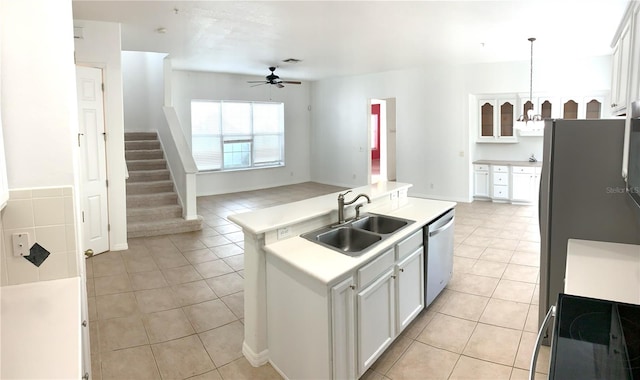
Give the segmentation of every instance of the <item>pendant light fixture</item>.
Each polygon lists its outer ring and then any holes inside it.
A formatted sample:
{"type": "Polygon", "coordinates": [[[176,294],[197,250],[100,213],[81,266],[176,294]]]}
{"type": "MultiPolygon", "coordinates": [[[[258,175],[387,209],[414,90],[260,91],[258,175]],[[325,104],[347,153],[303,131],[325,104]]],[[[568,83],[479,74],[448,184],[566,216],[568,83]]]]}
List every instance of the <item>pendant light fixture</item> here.
{"type": "Polygon", "coordinates": [[[536,113],[535,111],[532,94],[533,78],[533,44],[536,38],[532,37],[527,39],[529,40],[531,45],[530,64],[530,80],[529,103],[531,104],[531,108],[527,109],[526,110],[523,104],[523,114],[521,114],[517,120],[516,127],[521,130],[532,130],[539,129],[543,128],[542,117],[541,115],[536,113]]]}

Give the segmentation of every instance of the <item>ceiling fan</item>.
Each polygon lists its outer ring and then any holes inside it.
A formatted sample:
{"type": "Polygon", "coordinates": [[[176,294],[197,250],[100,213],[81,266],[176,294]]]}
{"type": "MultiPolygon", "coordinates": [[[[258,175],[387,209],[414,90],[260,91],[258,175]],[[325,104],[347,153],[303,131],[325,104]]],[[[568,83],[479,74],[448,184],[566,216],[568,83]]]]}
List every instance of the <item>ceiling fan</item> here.
{"type": "Polygon", "coordinates": [[[253,87],[265,84],[275,85],[279,88],[286,87],[282,84],[301,84],[301,81],[284,81],[280,79],[280,77],[274,74],[276,67],[268,67],[271,73],[265,77],[267,81],[247,81],[247,83],[258,83],[250,87],[253,87]]]}

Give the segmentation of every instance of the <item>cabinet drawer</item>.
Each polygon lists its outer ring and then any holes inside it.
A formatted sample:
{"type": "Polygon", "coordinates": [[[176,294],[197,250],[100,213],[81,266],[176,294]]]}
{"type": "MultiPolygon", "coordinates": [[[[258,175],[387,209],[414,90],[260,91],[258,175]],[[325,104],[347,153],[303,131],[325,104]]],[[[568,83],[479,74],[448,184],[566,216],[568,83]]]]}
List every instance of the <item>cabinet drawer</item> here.
{"type": "Polygon", "coordinates": [[[477,171],[489,171],[489,165],[483,164],[477,164],[475,165],[474,166],[474,170],[477,171]]]}
{"type": "Polygon", "coordinates": [[[394,262],[394,249],[389,249],[371,262],[367,264],[358,270],[358,285],[360,289],[366,286],[374,280],[387,269],[393,266],[394,262]]]}
{"type": "Polygon", "coordinates": [[[493,187],[493,198],[506,199],[508,199],[509,196],[508,191],[508,186],[496,185],[494,186],[493,187]]]}
{"type": "Polygon", "coordinates": [[[528,174],[532,174],[535,172],[535,168],[533,167],[521,167],[516,166],[512,167],[512,173],[519,173],[528,174]]]}
{"type": "Polygon", "coordinates": [[[412,253],[419,247],[423,245],[423,231],[424,230],[420,229],[410,236],[401,242],[396,245],[396,254],[397,260],[400,260],[412,253]]]}
{"type": "Polygon", "coordinates": [[[509,178],[508,173],[494,173],[493,178],[493,184],[496,185],[508,185],[508,182],[509,178]]]}
{"type": "Polygon", "coordinates": [[[508,171],[508,166],[494,165],[495,166],[492,166],[494,174],[495,173],[507,173],[508,171]]]}

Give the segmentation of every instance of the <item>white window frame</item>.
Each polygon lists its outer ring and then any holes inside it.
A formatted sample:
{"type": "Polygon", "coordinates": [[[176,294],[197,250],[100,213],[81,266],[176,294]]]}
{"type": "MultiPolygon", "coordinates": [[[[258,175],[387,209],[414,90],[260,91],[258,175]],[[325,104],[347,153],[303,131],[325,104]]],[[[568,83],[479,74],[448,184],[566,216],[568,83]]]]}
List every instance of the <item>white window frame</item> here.
{"type": "MultiPolygon", "coordinates": [[[[203,137],[210,137],[219,140],[219,167],[215,168],[202,168],[196,154],[193,155],[200,172],[223,172],[266,168],[281,167],[285,165],[285,137],[284,114],[284,102],[242,101],[216,100],[194,99],[191,101],[192,125],[192,132],[191,145],[193,154],[194,146],[194,140],[203,137]],[[223,120],[223,103],[233,103],[237,104],[242,103],[250,105],[250,133],[246,134],[238,134],[224,133],[223,120]],[[194,133],[193,122],[193,103],[216,103],[220,107],[217,133],[210,134],[194,133]],[[276,105],[280,107],[278,114],[278,131],[274,132],[256,132],[254,126],[254,104],[267,104],[276,105]],[[271,148],[278,151],[276,159],[272,161],[255,163],[256,153],[258,149],[256,142],[258,137],[276,137],[279,141],[279,146],[273,145],[271,148]],[[250,144],[248,163],[244,165],[231,165],[229,158],[235,155],[231,152],[225,151],[225,147],[235,143],[246,143],[250,144]]],[[[213,148],[210,153],[216,154],[213,148]]],[[[216,162],[214,159],[208,162],[216,162]]]]}

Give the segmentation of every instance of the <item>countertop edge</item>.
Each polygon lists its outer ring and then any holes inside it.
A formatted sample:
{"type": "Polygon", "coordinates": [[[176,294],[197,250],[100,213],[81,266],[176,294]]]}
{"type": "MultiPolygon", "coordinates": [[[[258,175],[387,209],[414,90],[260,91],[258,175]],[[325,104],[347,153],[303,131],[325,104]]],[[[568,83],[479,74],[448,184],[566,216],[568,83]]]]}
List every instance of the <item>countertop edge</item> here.
{"type": "MultiPolygon", "coordinates": [[[[229,215],[228,219],[243,228],[243,230],[248,231],[256,235],[294,224],[304,222],[311,219],[329,214],[337,209],[337,198],[338,194],[344,191],[340,191],[300,201],[270,207],[254,211],[229,215]]],[[[396,182],[382,182],[380,183],[363,186],[351,189],[353,194],[358,194],[363,193],[371,197],[372,201],[376,200],[398,191],[412,187],[412,184],[396,182]]]]}
{"type": "Polygon", "coordinates": [[[330,285],[358,267],[370,261],[402,240],[431,222],[438,217],[456,206],[457,202],[444,201],[409,197],[406,204],[393,210],[390,205],[369,208],[367,212],[382,214],[413,220],[416,222],[406,228],[399,231],[368,252],[358,257],[350,257],[297,236],[264,246],[267,255],[273,255],[282,262],[300,271],[323,285],[330,285]],[[421,218],[418,214],[422,214],[421,218]]]}
{"type": "Polygon", "coordinates": [[[522,166],[539,167],[543,166],[541,161],[529,162],[531,161],[521,161],[499,160],[477,160],[472,162],[472,164],[500,165],[509,166],[522,166]]]}

